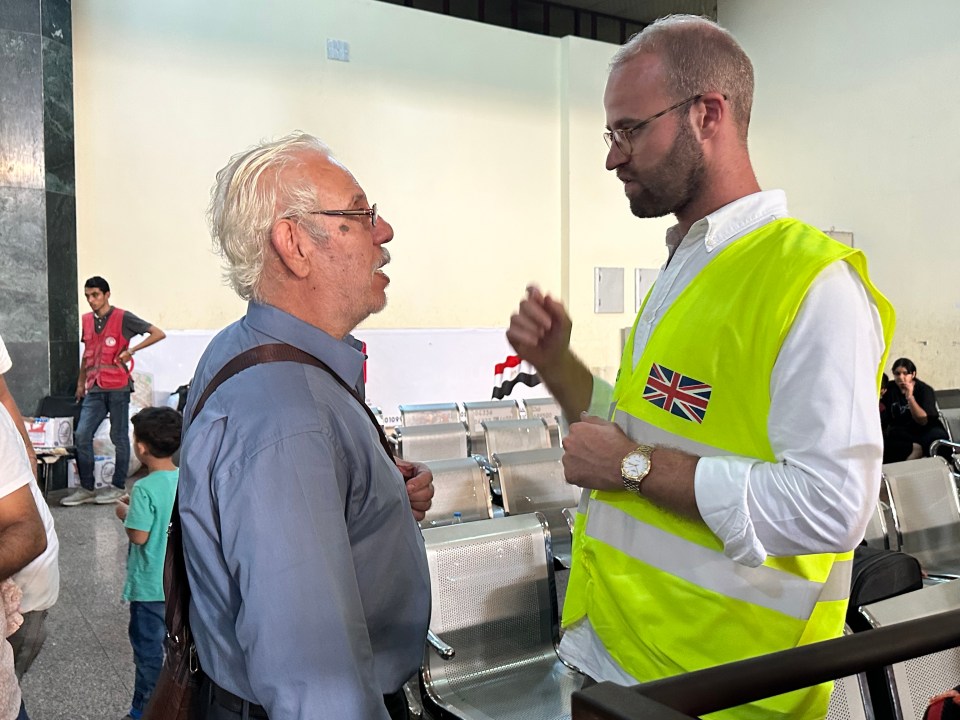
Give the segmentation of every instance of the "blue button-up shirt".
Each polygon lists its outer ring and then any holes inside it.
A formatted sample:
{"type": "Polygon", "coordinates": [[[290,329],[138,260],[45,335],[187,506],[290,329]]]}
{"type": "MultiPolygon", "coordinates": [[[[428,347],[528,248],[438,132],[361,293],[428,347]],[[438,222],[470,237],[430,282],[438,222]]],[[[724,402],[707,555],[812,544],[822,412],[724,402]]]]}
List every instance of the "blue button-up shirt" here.
{"type": "Polygon", "coordinates": [[[222,384],[193,423],[188,423],[200,394],[220,368],[243,351],[260,344],[285,342],[320,358],[348,384],[361,388],[363,355],[348,345],[274,307],[250,302],[246,316],[217,335],[200,360],[186,408],[180,476],[180,508],[191,595],[190,620],[202,666],[214,682],[230,692],[264,706],[271,718],[387,718],[382,696],[397,691],[419,668],[430,611],[429,574],[422,540],[400,474],[381,446],[376,428],[360,404],[320,368],[289,362],[262,364],[248,369],[222,384]]]}

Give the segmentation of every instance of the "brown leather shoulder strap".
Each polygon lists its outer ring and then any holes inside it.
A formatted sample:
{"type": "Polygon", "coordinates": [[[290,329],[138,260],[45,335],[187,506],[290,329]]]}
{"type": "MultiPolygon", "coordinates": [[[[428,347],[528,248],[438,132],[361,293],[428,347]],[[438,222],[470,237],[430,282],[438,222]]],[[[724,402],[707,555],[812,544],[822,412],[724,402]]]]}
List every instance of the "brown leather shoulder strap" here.
{"type": "Polygon", "coordinates": [[[285,343],[276,343],[253,347],[236,356],[223,366],[209,383],[200,397],[191,416],[191,423],[197,417],[214,391],[224,382],[245,369],[260,364],[275,362],[296,362],[321,368],[327,373],[359,403],[377,429],[380,441],[389,458],[394,458],[393,451],[373,413],[359,396],[355,389],[348,384],[322,360],[300,349],[285,343]]]}
{"type": "MultiPolygon", "coordinates": [[[[191,595],[183,551],[178,489],[175,498],[168,533],[168,543],[164,571],[164,583],[166,598],[165,619],[170,641],[182,650],[180,657],[186,659],[181,671],[195,673],[196,658],[191,658],[192,635],[188,617],[191,595]]],[[[361,405],[377,430],[382,445],[389,458],[394,459],[392,449],[375,417],[356,391],[345,382],[325,363],[311,354],[284,343],[276,343],[254,347],[231,359],[214,377],[203,391],[191,415],[191,423],[195,420],[214,391],[227,380],[245,369],[256,365],[273,362],[296,362],[314,366],[324,370],[361,405]]]]}

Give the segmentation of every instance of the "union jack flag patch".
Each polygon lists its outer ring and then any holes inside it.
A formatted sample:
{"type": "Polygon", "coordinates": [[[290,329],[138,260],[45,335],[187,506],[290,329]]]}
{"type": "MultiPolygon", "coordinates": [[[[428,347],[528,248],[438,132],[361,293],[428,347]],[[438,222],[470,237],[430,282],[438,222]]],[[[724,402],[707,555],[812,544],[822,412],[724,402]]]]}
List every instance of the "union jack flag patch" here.
{"type": "Polygon", "coordinates": [[[683,419],[703,423],[712,391],[712,386],[654,363],[650,371],[644,391],[643,398],[660,408],[683,419]]]}

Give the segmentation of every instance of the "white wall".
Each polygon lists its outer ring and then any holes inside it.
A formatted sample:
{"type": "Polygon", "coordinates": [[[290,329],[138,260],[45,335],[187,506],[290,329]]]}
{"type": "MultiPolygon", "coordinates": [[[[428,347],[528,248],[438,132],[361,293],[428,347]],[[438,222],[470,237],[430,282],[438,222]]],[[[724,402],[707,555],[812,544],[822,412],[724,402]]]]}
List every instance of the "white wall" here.
{"type": "MultiPolygon", "coordinates": [[[[576,320],[575,342],[586,362],[611,378],[617,365],[619,328],[632,322],[632,301],[622,316],[593,316],[593,265],[632,266],[651,262],[618,183],[604,169],[602,92],[612,45],[573,38],[558,40],[366,0],[293,0],[277,4],[179,0],[155,4],[100,0],[74,6],[75,87],[79,275],[105,275],[113,286],[112,300],[169,331],[220,328],[243,313],[243,304],[220,282],[219,260],[211,253],[204,215],[214,174],[232,155],[264,137],[275,137],[297,128],[317,134],[332,146],[395,227],[388,308],[365,323],[366,328],[504,328],[529,281],[565,298],[576,320]],[[326,60],[327,37],[350,42],[350,63],[326,60]]],[[[153,353],[177,352],[173,343],[153,353]]],[[[651,252],[663,254],[659,238],[651,252]]],[[[179,372],[178,357],[169,366],[179,372]]]]}
{"type": "MultiPolygon", "coordinates": [[[[363,325],[373,329],[504,328],[528,281],[564,298],[575,320],[573,343],[590,368],[611,379],[619,358],[618,330],[633,321],[633,267],[658,267],[664,259],[663,232],[671,220],[634,220],[617,179],[604,170],[602,91],[613,46],[574,38],[546,38],[367,0],[290,0],[278,4],[175,0],[154,4],[101,0],[74,6],[79,275],[104,274],[114,286],[113,300],[168,330],[210,330],[224,325],[243,313],[243,305],[220,283],[218,259],[210,252],[204,214],[214,174],[234,152],[299,127],[323,137],[351,169],[396,228],[388,309],[363,325]],[[593,267],[625,267],[625,313],[611,316],[593,314],[593,267]],[[324,57],[327,36],[351,42],[351,63],[338,63],[324,57]]],[[[960,20],[960,5],[948,0],[928,0],[921,15],[889,0],[810,0],[806,2],[721,0],[719,19],[739,37],[755,63],[758,81],[751,145],[762,186],[786,188],[795,215],[822,227],[849,230],[869,256],[873,277],[898,308],[899,324],[893,354],[913,357],[927,380],[938,386],[960,385],[960,301],[952,275],[957,258],[947,219],[957,189],[958,143],[951,131],[960,97],[951,92],[960,58],[949,32],[960,20]]]]}
{"type": "Polygon", "coordinates": [[[912,5],[890,0],[806,0],[803,4],[786,0],[719,0],[719,21],[736,35],[754,62],[758,82],[750,143],[762,186],[786,188],[793,214],[820,227],[853,231],[856,245],[867,253],[873,280],[897,308],[898,324],[891,357],[908,356],[917,363],[920,376],[937,387],[960,386],[960,283],[956,280],[960,254],[951,216],[960,187],[960,138],[955,130],[960,112],[960,96],[955,92],[960,64],[956,30],[960,23],[960,4],[952,0],[930,0],[912,5]]]}

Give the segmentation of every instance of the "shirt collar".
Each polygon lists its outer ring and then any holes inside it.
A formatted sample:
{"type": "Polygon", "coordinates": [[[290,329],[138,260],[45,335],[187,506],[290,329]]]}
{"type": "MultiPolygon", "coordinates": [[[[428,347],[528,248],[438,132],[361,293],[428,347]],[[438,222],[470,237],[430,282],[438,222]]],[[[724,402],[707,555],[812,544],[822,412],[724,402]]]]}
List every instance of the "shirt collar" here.
{"type": "Polygon", "coordinates": [[[789,216],[784,190],[770,190],[755,193],[745,196],[726,205],[694,223],[684,238],[679,237],[678,225],[671,226],[666,235],[666,243],[671,256],[678,247],[691,245],[703,241],[708,253],[774,220],[789,216]]]}
{"type": "Polygon", "coordinates": [[[296,347],[316,357],[324,362],[346,382],[353,387],[362,388],[362,370],[366,356],[352,345],[349,341],[357,342],[349,335],[341,341],[336,339],[321,329],[309,324],[274,306],[250,301],[248,307],[245,321],[250,328],[273,339],[296,347]]]}

